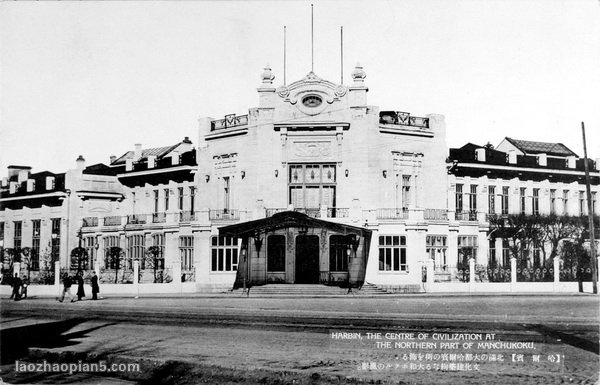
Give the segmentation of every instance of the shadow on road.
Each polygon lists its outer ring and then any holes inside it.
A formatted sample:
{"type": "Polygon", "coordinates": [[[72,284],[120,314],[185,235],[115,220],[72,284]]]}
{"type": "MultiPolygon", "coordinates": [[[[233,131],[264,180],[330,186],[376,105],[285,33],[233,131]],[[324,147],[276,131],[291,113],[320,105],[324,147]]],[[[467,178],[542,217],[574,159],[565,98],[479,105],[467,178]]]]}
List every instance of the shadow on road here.
{"type": "Polygon", "coordinates": [[[2,341],[0,349],[0,364],[7,364],[27,355],[29,347],[56,348],[76,345],[80,342],[73,341],[73,339],[85,337],[87,333],[114,324],[109,323],[79,331],[65,334],[68,331],[80,324],[90,320],[81,318],[73,318],[59,321],[9,328],[0,331],[0,341],[2,341]]]}
{"type": "Polygon", "coordinates": [[[600,347],[599,343],[592,340],[585,339],[571,334],[562,332],[540,324],[534,325],[528,325],[527,329],[535,331],[547,336],[557,339],[560,339],[561,342],[586,351],[597,354],[600,354],[600,347]]]}

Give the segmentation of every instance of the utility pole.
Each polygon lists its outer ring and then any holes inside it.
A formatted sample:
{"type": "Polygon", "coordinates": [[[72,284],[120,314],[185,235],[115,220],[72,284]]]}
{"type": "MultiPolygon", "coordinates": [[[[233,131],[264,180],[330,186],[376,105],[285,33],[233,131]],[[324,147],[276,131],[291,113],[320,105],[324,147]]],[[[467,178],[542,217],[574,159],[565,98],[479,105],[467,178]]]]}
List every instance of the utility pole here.
{"type": "Polygon", "coordinates": [[[590,239],[590,248],[592,272],[593,293],[597,295],[597,280],[598,276],[597,271],[598,268],[597,263],[597,258],[595,245],[594,222],[593,201],[592,203],[590,180],[588,163],[585,131],[584,122],[581,123],[582,129],[584,156],[585,176],[588,211],[588,215],[590,239]]]}

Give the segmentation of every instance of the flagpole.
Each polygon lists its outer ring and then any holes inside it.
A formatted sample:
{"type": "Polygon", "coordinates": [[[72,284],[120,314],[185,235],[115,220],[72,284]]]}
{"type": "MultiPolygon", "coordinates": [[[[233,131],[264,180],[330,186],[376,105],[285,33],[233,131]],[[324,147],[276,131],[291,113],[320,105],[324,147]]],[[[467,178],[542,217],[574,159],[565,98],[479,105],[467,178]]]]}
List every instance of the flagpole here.
{"type": "Polygon", "coordinates": [[[594,221],[593,202],[592,203],[590,180],[588,163],[585,131],[584,122],[581,122],[583,142],[584,154],[585,179],[588,211],[588,215],[590,239],[590,249],[591,259],[592,275],[593,293],[597,295],[597,281],[598,277],[597,270],[598,269],[597,262],[597,257],[595,247],[594,221]]]}

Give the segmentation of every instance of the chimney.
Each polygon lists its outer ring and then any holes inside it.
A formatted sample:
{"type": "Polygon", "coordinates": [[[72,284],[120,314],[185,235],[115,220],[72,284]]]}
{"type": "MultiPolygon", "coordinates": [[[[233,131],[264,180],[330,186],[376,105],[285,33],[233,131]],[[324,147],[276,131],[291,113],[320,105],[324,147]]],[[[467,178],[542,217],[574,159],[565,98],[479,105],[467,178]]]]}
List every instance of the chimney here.
{"type": "Polygon", "coordinates": [[[53,190],[55,186],[55,177],[53,176],[47,176],[46,179],[46,190],[53,190]]]}
{"type": "Polygon", "coordinates": [[[147,165],[148,169],[157,167],[156,166],[156,156],[152,155],[149,155],[147,159],[147,165]]]}
{"type": "Polygon", "coordinates": [[[547,166],[547,154],[543,153],[537,155],[537,159],[538,165],[543,166],[547,166]]]}
{"type": "Polygon", "coordinates": [[[576,157],[574,156],[568,156],[567,159],[567,167],[570,168],[576,168],[576,157]]]}
{"type": "Polygon", "coordinates": [[[516,164],[517,162],[517,154],[515,150],[510,150],[508,153],[508,163],[511,164],[516,164]]]}
{"type": "Polygon", "coordinates": [[[134,160],[139,160],[142,156],[142,144],[138,143],[136,144],[135,145],[134,156],[134,160]]]}
{"type": "Polygon", "coordinates": [[[476,160],[480,162],[485,162],[486,160],[486,149],[484,148],[477,148],[475,151],[476,160]]]}
{"type": "Polygon", "coordinates": [[[190,151],[192,148],[192,143],[190,139],[186,136],[180,145],[180,153],[184,153],[190,151]]]}
{"type": "Polygon", "coordinates": [[[117,157],[115,155],[111,155],[110,158],[110,164],[112,164],[116,161],[117,157]]]}
{"type": "Polygon", "coordinates": [[[85,160],[82,155],[79,155],[77,159],[76,160],[76,168],[79,170],[84,170],[85,166],[85,160]]]}

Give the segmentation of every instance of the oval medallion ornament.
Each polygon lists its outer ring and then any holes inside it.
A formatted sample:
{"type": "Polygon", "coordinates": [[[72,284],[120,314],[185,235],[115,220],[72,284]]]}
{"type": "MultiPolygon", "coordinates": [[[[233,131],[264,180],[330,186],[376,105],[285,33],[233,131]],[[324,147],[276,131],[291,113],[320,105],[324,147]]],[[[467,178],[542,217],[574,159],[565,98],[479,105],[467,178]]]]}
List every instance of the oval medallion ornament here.
{"type": "Polygon", "coordinates": [[[322,103],[322,98],[316,95],[307,95],[309,96],[305,96],[302,100],[302,104],[307,107],[310,108],[314,108],[320,106],[322,103]]]}

